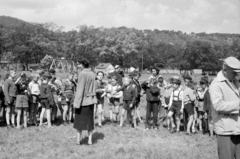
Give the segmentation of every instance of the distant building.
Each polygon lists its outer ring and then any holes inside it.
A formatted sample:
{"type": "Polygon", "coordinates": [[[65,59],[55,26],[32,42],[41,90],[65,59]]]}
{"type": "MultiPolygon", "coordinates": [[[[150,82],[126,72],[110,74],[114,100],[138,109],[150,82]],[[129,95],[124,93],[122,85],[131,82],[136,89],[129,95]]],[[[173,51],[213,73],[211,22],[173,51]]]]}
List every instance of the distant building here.
{"type": "Polygon", "coordinates": [[[95,70],[96,72],[101,71],[105,73],[106,74],[108,74],[110,70],[114,70],[114,68],[112,64],[110,63],[99,63],[95,68],[95,70]]]}

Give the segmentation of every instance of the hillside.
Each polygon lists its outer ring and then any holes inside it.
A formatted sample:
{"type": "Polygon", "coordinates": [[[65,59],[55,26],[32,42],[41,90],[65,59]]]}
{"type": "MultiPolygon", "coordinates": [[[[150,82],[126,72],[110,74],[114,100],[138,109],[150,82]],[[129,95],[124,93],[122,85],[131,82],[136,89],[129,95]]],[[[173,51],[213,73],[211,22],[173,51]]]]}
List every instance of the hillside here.
{"type": "Polygon", "coordinates": [[[29,23],[24,21],[13,17],[7,16],[0,16],[0,26],[3,25],[1,26],[8,27],[14,27],[19,26],[23,24],[31,24],[29,23]]]}

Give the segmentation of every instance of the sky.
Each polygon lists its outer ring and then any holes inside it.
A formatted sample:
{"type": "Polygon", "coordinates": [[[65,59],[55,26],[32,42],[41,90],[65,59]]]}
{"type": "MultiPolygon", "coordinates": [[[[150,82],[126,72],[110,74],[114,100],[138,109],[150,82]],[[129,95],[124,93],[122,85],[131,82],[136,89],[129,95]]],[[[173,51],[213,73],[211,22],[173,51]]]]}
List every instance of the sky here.
{"type": "Polygon", "coordinates": [[[220,33],[240,33],[240,0],[0,0],[0,15],[11,16],[25,21],[41,23],[52,22],[60,26],[64,26],[64,30],[67,31],[75,29],[80,25],[85,25],[99,27],[119,27],[124,26],[132,28],[141,29],[175,30],[189,33],[193,32],[220,33]]]}

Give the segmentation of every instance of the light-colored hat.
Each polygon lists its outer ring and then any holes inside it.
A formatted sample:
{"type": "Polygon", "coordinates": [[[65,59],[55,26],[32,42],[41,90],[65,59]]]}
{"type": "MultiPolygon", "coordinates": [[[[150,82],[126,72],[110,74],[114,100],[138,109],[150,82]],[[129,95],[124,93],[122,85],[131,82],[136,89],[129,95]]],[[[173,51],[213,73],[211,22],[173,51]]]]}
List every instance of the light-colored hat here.
{"type": "Polygon", "coordinates": [[[237,58],[233,57],[229,56],[231,57],[226,58],[224,61],[224,63],[230,67],[231,68],[235,70],[233,71],[240,73],[240,62],[237,58]]]}

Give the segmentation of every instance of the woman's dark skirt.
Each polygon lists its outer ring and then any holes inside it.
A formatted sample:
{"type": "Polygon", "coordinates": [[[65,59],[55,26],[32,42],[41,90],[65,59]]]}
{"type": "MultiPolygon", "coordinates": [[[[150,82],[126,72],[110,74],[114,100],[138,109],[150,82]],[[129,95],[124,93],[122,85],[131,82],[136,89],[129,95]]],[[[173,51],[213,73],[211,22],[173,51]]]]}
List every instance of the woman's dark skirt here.
{"type": "Polygon", "coordinates": [[[75,114],[74,125],[73,127],[78,130],[80,131],[85,130],[92,131],[94,128],[94,104],[87,106],[81,106],[79,109],[75,109],[75,114]]]}

